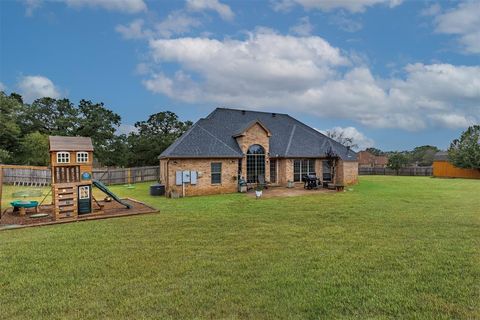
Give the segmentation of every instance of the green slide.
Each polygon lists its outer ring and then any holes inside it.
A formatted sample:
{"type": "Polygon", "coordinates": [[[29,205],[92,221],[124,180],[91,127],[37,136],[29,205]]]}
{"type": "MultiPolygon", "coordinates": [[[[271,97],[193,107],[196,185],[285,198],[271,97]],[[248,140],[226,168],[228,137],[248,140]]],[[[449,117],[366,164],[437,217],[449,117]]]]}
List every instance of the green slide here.
{"type": "Polygon", "coordinates": [[[97,180],[92,180],[93,185],[95,186],[103,192],[119,203],[125,206],[126,208],[131,209],[132,207],[131,205],[123,201],[117,196],[112,192],[101,182],[97,180]]]}

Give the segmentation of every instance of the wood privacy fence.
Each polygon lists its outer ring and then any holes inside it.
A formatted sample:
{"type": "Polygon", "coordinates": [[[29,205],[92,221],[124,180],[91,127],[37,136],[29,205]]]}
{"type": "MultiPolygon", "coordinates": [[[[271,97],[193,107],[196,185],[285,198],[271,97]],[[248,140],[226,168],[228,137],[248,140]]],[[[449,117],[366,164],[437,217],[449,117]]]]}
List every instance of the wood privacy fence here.
{"type": "Polygon", "coordinates": [[[434,161],[433,166],[433,174],[435,177],[458,178],[476,179],[480,179],[480,170],[472,169],[468,169],[458,168],[453,165],[447,161],[434,161]]]}
{"type": "MultiPolygon", "coordinates": [[[[151,166],[147,167],[119,168],[93,168],[93,179],[99,180],[105,184],[125,184],[152,181],[157,181],[159,178],[159,166],[151,166]]],[[[50,185],[51,181],[51,172],[50,168],[44,167],[22,166],[14,166],[6,165],[0,167],[3,171],[3,183],[24,186],[43,186],[50,185]]]]}
{"type": "Polygon", "coordinates": [[[153,181],[159,181],[159,166],[150,166],[146,167],[118,168],[107,168],[103,169],[99,168],[93,168],[93,179],[99,180],[105,184],[131,184],[140,182],[153,181]]]}
{"type": "MultiPolygon", "coordinates": [[[[399,176],[433,176],[433,167],[406,167],[400,169],[398,173],[399,176]]],[[[397,175],[397,171],[387,168],[381,168],[359,167],[359,175],[397,175]]]]}

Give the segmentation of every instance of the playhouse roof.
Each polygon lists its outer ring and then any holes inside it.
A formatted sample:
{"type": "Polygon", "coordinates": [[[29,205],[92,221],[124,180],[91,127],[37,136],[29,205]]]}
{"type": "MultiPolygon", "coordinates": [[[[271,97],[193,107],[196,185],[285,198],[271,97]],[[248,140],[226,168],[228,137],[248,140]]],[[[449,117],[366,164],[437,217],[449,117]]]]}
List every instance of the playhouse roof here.
{"type": "Polygon", "coordinates": [[[94,150],[91,138],[89,137],[76,137],[54,136],[49,136],[50,151],[92,151],[94,150]]]}

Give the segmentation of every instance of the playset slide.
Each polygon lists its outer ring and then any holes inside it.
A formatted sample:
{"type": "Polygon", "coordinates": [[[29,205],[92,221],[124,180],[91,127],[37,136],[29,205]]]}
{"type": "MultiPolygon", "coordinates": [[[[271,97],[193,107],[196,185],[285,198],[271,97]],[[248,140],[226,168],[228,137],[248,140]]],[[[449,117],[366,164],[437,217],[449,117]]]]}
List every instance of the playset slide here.
{"type": "Polygon", "coordinates": [[[131,205],[123,201],[117,196],[112,192],[101,182],[97,180],[92,180],[93,185],[95,186],[103,192],[119,203],[125,206],[126,208],[131,209],[132,207],[131,205]]]}

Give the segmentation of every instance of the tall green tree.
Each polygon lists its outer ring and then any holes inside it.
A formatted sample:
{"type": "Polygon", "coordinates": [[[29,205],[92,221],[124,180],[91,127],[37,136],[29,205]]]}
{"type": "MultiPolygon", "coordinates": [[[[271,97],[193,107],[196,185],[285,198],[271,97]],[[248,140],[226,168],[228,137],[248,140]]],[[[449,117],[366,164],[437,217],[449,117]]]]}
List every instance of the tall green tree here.
{"type": "Polygon", "coordinates": [[[21,128],[19,124],[19,119],[23,113],[24,107],[15,97],[7,96],[4,92],[0,92],[0,148],[7,152],[10,156],[6,156],[7,153],[4,153],[2,162],[8,162],[14,159],[14,154],[21,138],[21,128]]]}
{"type": "Polygon", "coordinates": [[[22,141],[20,145],[20,150],[22,159],[22,163],[29,165],[45,166],[49,164],[49,149],[48,136],[44,134],[37,132],[32,132],[23,137],[22,141]]]}
{"type": "Polygon", "coordinates": [[[399,170],[404,167],[408,164],[408,157],[403,153],[397,152],[393,152],[395,153],[390,154],[388,160],[387,167],[393,170],[395,170],[397,176],[399,174],[399,170]]]}
{"type": "Polygon", "coordinates": [[[96,158],[100,163],[108,163],[109,161],[108,157],[111,144],[115,142],[115,133],[121,123],[121,117],[117,114],[105,107],[103,103],[93,103],[88,100],[81,100],[78,107],[79,111],[78,127],[75,132],[75,135],[89,137],[91,137],[94,145],[96,158]]]}
{"type": "Polygon", "coordinates": [[[470,127],[465,131],[461,135],[459,139],[453,140],[448,151],[449,159],[456,167],[470,169],[476,169],[480,170],[480,125],[475,125],[470,127]]]}
{"type": "Polygon", "coordinates": [[[158,164],[158,157],[164,150],[194,124],[190,121],[181,121],[176,114],[170,111],[155,113],[149,117],[148,120],[135,123],[135,126],[138,132],[130,134],[128,138],[132,153],[132,158],[131,163],[137,165],[154,165],[158,164]]]}
{"type": "Polygon", "coordinates": [[[410,157],[409,162],[413,164],[416,164],[420,166],[431,166],[433,163],[434,157],[435,155],[439,150],[436,146],[426,145],[422,146],[420,146],[413,149],[410,153],[410,157]]]}
{"type": "Polygon", "coordinates": [[[69,136],[74,135],[78,127],[79,110],[67,99],[56,99],[45,97],[34,101],[31,105],[26,108],[26,112],[23,121],[22,127],[25,134],[32,132],[39,132],[43,134],[69,136]]]}

